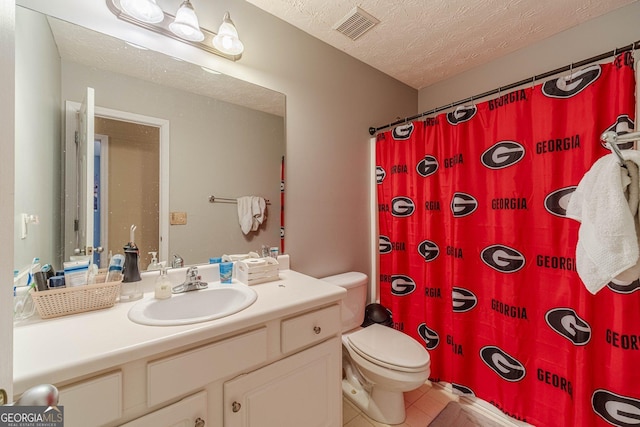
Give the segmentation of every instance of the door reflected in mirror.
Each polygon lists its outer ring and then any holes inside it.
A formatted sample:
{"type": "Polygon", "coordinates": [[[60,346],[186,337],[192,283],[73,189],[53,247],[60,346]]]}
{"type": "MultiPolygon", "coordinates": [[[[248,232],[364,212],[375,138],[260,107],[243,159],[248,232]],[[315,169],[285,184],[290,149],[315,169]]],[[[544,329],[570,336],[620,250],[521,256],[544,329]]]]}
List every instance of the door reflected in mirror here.
{"type": "Polygon", "coordinates": [[[94,248],[102,248],[102,252],[94,255],[94,262],[100,267],[107,267],[109,253],[119,252],[123,243],[128,241],[130,229],[127,224],[131,223],[136,225],[135,240],[141,254],[147,255],[151,252],[159,252],[159,241],[160,169],[160,133],[157,127],[100,117],[96,117],[95,125],[94,174],[94,215],[93,242],[94,248]],[[129,173],[137,169],[140,173],[129,173]]]}
{"type": "Polygon", "coordinates": [[[169,141],[169,122],[163,119],[131,114],[123,111],[94,107],[93,133],[94,145],[90,147],[75,142],[75,122],[80,126],[83,105],[67,101],[66,119],[67,127],[65,158],[66,164],[65,191],[67,198],[65,209],[67,245],[65,249],[66,256],[92,254],[94,263],[100,267],[106,267],[112,254],[122,252],[124,245],[129,242],[131,225],[136,227],[135,242],[145,261],[153,253],[167,253],[167,243],[160,245],[160,220],[166,218],[160,209],[162,197],[167,198],[168,189],[162,188],[161,183],[168,182],[168,163],[161,161],[160,151],[168,151],[169,141]],[[85,157],[92,157],[94,162],[87,162],[87,171],[74,177],[85,157]],[[91,209],[85,216],[92,216],[87,221],[83,215],[77,215],[86,207],[91,209]],[[84,184],[89,181],[93,184],[88,189],[84,184]],[[91,202],[85,206],[82,196],[91,202]],[[86,152],[87,148],[94,148],[92,153],[86,152]],[[72,217],[79,220],[69,221],[72,217]]]}

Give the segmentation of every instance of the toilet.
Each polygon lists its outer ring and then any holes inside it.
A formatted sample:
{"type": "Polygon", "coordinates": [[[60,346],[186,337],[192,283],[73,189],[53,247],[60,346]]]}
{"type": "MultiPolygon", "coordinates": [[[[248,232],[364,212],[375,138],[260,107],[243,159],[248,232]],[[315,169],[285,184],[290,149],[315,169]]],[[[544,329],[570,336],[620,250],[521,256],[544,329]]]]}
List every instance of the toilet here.
{"type": "Polygon", "coordinates": [[[430,357],[426,349],[419,343],[409,336],[392,328],[375,323],[363,328],[359,325],[363,324],[366,301],[368,277],[361,272],[349,272],[320,279],[348,290],[342,304],[342,357],[343,375],[342,384],[343,394],[370,418],[379,422],[389,424],[399,424],[405,421],[406,413],[403,393],[418,388],[427,380],[430,373],[430,357]]]}

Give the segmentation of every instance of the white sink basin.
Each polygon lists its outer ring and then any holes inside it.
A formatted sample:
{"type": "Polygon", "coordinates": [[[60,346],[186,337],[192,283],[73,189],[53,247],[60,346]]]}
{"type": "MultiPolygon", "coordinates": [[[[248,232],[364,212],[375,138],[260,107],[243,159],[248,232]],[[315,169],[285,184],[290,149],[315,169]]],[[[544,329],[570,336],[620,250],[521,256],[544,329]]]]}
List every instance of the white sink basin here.
{"type": "Polygon", "coordinates": [[[256,292],[248,286],[238,282],[231,284],[221,284],[214,282],[206,289],[174,295],[169,299],[158,300],[150,296],[138,302],[129,310],[128,317],[134,322],[145,325],[162,326],[182,325],[202,322],[217,319],[234,314],[250,306],[257,298],[256,292]]]}

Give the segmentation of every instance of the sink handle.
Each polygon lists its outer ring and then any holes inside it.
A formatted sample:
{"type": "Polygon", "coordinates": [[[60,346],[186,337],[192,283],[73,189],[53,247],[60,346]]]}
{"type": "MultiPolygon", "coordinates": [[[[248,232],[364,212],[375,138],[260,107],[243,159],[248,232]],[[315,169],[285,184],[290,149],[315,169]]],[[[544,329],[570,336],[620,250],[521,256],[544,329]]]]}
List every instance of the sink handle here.
{"type": "Polygon", "coordinates": [[[187,278],[187,282],[194,282],[199,280],[198,273],[198,267],[196,266],[193,266],[189,267],[186,273],[187,278]]]}

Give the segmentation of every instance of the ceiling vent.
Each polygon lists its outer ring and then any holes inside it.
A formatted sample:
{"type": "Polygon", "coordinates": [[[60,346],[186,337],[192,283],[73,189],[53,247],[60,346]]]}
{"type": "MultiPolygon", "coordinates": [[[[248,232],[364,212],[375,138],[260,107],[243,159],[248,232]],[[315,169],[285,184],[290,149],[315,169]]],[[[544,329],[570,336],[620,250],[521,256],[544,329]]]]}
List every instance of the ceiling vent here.
{"type": "Polygon", "coordinates": [[[365,11],[358,7],[356,7],[337,23],[333,28],[353,40],[357,39],[380,22],[380,21],[365,11]]]}

